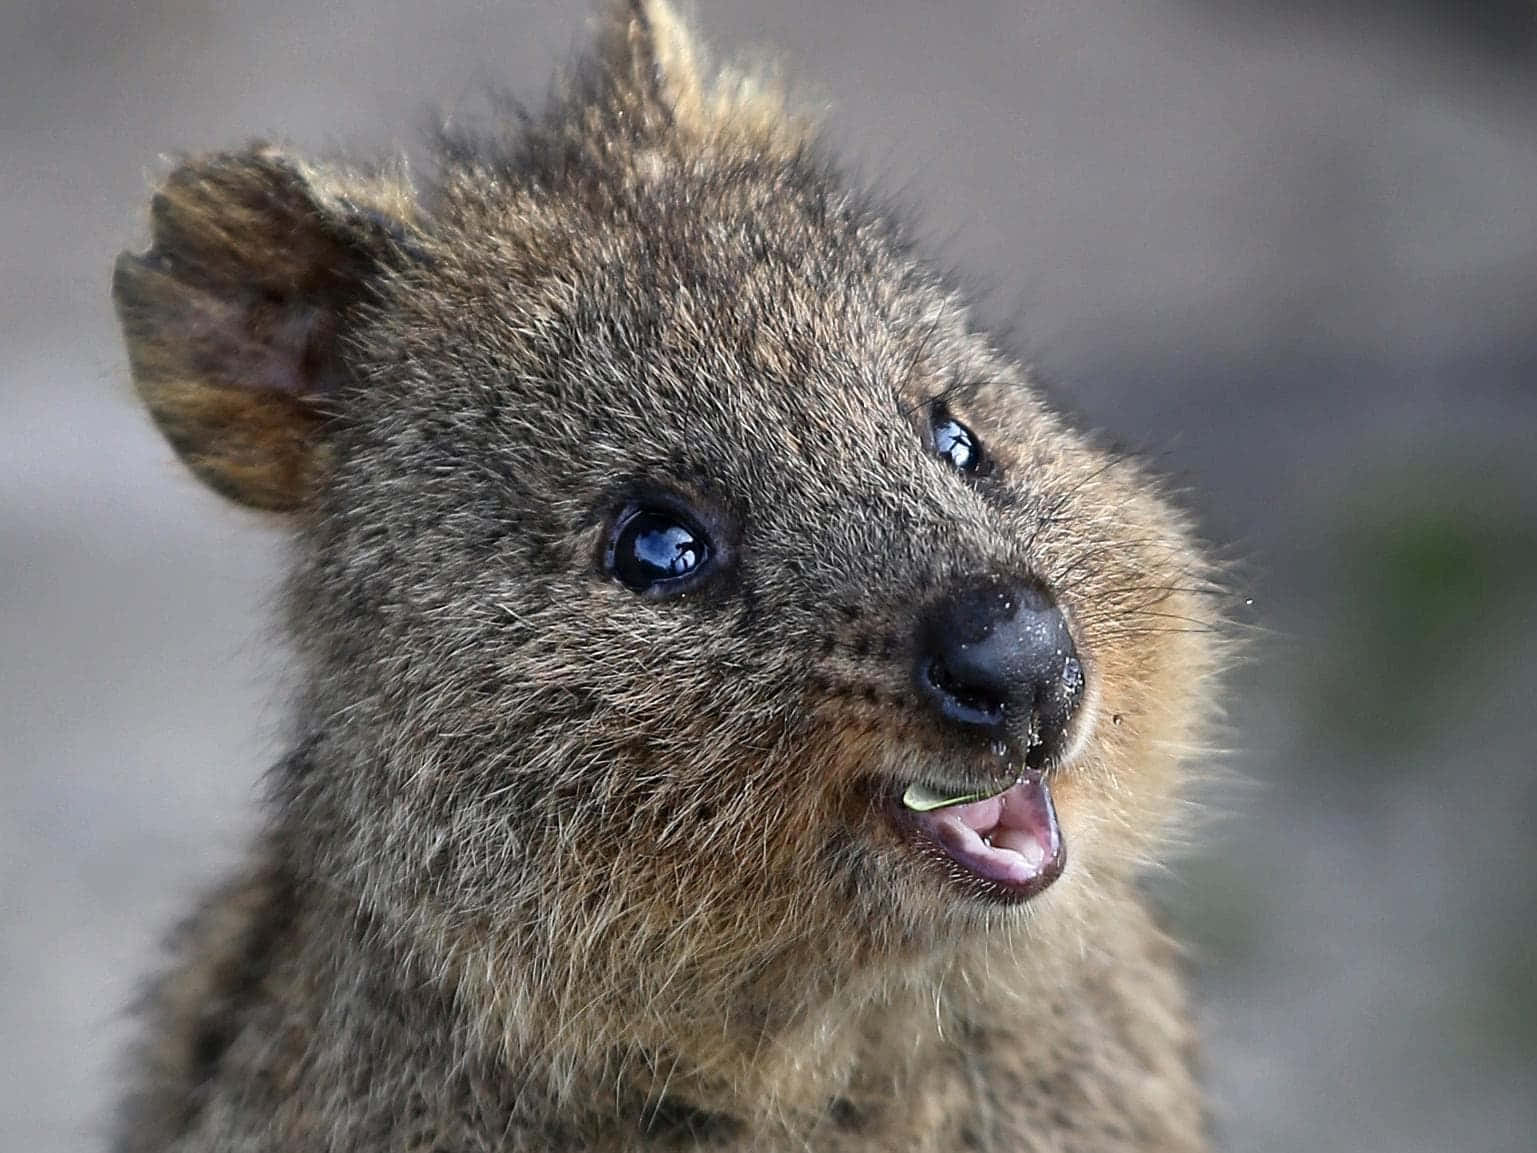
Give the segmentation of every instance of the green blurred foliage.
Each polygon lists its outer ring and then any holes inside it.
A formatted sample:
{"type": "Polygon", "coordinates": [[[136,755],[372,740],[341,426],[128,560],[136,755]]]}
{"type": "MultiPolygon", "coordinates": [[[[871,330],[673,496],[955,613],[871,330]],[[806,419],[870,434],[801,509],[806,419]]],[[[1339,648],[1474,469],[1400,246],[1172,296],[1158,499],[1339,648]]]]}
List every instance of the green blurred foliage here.
{"type": "Polygon", "coordinates": [[[1518,488],[1489,475],[1447,469],[1384,478],[1364,499],[1341,508],[1334,527],[1332,585],[1320,592],[1334,601],[1334,634],[1305,642],[1297,657],[1311,674],[1300,678],[1306,719],[1315,734],[1352,763],[1390,765],[1452,725],[1461,728],[1475,717],[1491,680],[1501,674],[1501,655],[1514,628],[1531,624],[1537,604],[1537,527],[1521,504],[1518,488]]]}

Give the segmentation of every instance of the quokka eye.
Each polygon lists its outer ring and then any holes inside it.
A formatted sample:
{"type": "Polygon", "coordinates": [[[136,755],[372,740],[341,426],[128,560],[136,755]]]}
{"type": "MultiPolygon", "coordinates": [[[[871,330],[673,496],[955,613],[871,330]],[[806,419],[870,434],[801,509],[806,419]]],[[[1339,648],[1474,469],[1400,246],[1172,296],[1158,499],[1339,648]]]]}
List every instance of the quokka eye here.
{"type": "Polygon", "coordinates": [[[977,474],[983,469],[984,457],[981,442],[967,426],[952,418],[942,406],[936,405],[933,411],[933,444],[936,455],[950,463],[957,471],[968,474],[977,474]]]}
{"type": "Polygon", "coordinates": [[[665,506],[632,502],[616,518],[605,554],[605,568],[624,586],[635,592],[657,599],[681,593],[695,584],[710,569],[715,550],[707,534],[687,515],[665,506]]]}

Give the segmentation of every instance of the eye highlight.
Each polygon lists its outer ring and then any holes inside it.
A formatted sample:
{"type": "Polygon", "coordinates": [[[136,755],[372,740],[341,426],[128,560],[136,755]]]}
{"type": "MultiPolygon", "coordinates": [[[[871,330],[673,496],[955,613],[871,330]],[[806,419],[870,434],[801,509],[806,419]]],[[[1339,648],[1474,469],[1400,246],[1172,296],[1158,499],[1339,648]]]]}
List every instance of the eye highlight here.
{"type": "Polygon", "coordinates": [[[975,475],[982,471],[985,459],[981,442],[968,426],[954,419],[942,405],[935,404],[932,411],[932,432],[934,453],[961,473],[975,475]]]}
{"type": "Polygon", "coordinates": [[[632,502],[623,508],[614,522],[604,556],[604,569],[629,590],[654,599],[659,599],[682,593],[695,584],[710,570],[716,551],[707,533],[685,512],[660,504],[632,502]]]}

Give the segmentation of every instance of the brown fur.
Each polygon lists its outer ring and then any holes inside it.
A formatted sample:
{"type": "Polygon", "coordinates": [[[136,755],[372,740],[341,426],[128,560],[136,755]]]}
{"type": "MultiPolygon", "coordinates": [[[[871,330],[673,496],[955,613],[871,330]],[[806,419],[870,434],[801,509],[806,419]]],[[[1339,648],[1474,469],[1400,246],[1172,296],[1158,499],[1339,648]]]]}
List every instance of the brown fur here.
{"type": "Polygon", "coordinates": [[[1046,409],[1027,379],[970,326],[963,303],[914,258],[899,223],[843,181],[772,85],[710,76],[664,3],[616,5],[592,60],[545,115],[497,140],[445,138],[432,187],[311,167],[264,148],[185,162],[156,198],[151,249],[119,260],[114,289],[137,387],[171,444],[208,483],[248,505],[291,512],[298,549],[287,614],[304,670],[294,754],[274,775],[269,825],[245,874],[206,904],[179,939],[175,967],[156,985],[118,1145],[123,1150],[895,1149],[1198,1150],[1203,1126],[1174,951],[1140,906],[1134,875],[1155,856],[1207,715],[1214,658],[1208,576],[1185,522],[1135,463],[1104,453],[1046,409]],[[879,790],[918,763],[974,772],[980,753],[917,708],[910,681],[915,613],[953,582],[980,573],[1045,579],[1069,617],[1090,681],[1074,751],[1051,775],[1070,852],[1067,873],[1020,909],[969,898],[892,831],[879,790]],[[684,498],[716,527],[732,558],[729,577],[668,603],[645,601],[604,576],[596,560],[614,504],[647,485],[684,498]],[[938,396],[985,441],[994,471],[972,482],[925,448],[924,416],[938,396]]]}

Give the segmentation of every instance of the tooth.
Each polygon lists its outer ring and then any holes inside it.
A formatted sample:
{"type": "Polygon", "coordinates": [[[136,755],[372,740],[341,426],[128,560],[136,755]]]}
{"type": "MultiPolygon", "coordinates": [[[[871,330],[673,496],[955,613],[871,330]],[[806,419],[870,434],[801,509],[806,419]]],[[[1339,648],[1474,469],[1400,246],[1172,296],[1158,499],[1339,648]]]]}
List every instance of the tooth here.
{"type": "Polygon", "coordinates": [[[983,799],[992,794],[985,792],[980,792],[956,796],[946,796],[921,783],[914,783],[908,787],[902,799],[905,806],[914,811],[926,812],[983,799]]]}

